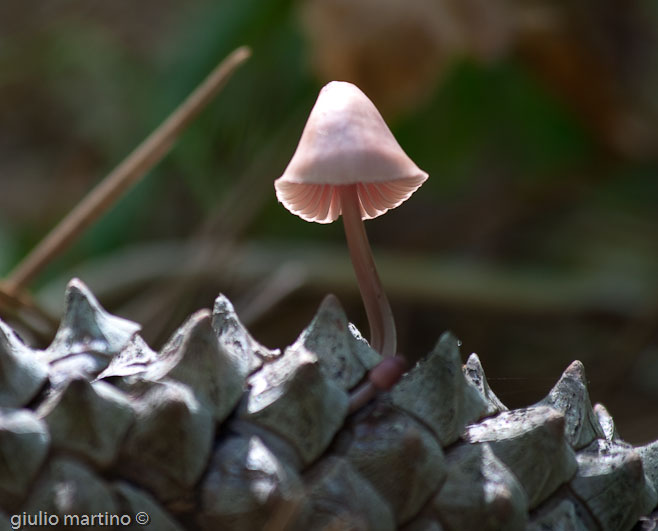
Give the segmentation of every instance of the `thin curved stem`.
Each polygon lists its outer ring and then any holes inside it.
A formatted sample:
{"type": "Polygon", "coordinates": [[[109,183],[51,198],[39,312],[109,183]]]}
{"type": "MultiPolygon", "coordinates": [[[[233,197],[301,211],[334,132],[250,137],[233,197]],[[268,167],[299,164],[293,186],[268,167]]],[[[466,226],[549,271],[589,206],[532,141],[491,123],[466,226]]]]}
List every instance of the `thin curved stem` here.
{"type": "Polygon", "coordinates": [[[349,408],[349,412],[352,413],[359,409],[370,401],[380,391],[389,391],[400,379],[404,373],[407,367],[407,360],[401,356],[398,355],[385,358],[369,371],[367,379],[358,386],[355,390],[350,393],[349,408]]]}
{"type": "Polygon", "coordinates": [[[361,210],[356,185],[346,185],[339,188],[343,221],[348,246],[353,266],[368,319],[370,330],[372,348],[381,353],[382,357],[390,357],[395,355],[397,346],[396,329],[391,307],[384,291],[374,262],[361,215],[361,210]]]}
{"type": "Polygon", "coordinates": [[[366,380],[359,386],[355,390],[350,393],[348,413],[353,413],[359,410],[374,398],[377,394],[378,390],[374,384],[368,380],[366,380]]]}

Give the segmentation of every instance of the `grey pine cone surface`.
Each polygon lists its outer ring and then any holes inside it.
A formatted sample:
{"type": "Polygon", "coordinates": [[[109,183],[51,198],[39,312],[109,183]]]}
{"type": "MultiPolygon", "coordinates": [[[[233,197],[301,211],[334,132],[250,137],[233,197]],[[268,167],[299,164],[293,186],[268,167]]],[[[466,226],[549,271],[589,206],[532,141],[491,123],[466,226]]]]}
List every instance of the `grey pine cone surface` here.
{"type": "Polygon", "coordinates": [[[229,300],[220,294],[212,309],[194,313],[157,353],[139,336],[140,325],[106,313],[83,283],[72,279],[66,291],[66,309],[54,341],[45,351],[28,348],[11,328],[0,321],[0,529],[151,529],[155,531],[277,530],[528,530],[604,530],[655,529],[652,513],[658,504],[658,442],[635,448],[621,440],[605,407],[591,404],[582,363],[573,361],[545,399],[526,408],[509,411],[490,389],[478,357],[473,353],[463,365],[456,337],[444,332],[433,349],[390,390],[353,415],[348,415],[349,393],[380,359],[346,317],[335,296],[326,297],[309,326],[282,352],[261,347],[241,324],[229,300]]]}

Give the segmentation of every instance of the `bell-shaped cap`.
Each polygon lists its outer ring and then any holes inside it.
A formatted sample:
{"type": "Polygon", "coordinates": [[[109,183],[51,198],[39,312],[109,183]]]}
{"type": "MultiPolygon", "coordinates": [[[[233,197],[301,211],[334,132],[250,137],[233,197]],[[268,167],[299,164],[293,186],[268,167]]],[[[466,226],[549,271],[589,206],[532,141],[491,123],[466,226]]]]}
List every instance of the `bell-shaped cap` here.
{"type": "Polygon", "coordinates": [[[322,89],[305,126],[298,147],[283,175],[274,182],[278,200],[289,210],[307,221],[330,223],[341,214],[339,186],[355,185],[358,195],[363,219],[374,218],[403,203],[429,176],[417,167],[401,148],[375,106],[361,90],[351,83],[332,81],[322,89]]]}

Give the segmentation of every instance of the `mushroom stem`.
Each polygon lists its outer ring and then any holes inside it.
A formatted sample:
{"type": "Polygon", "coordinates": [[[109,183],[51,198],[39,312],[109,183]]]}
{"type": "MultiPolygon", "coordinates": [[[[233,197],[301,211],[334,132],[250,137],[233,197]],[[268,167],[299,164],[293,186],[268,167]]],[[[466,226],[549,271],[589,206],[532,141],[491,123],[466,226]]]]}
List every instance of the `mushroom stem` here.
{"type": "Polygon", "coordinates": [[[339,186],[340,200],[345,233],[350,255],[369,323],[371,339],[371,346],[384,357],[391,357],[395,355],[397,346],[396,329],[391,307],[384,291],[375,265],[363,222],[359,197],[356,184],[339,186]]]}

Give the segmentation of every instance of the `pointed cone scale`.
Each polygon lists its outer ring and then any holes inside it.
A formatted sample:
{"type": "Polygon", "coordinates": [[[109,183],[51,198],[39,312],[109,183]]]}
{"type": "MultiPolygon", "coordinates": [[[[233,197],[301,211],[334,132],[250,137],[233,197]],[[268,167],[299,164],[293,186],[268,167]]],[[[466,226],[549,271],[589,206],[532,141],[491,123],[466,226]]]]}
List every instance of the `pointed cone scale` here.
{"type": "Polygon", "coordinates": [[[211,324],[220,344],[233,359],[241,374],[246,375],[255,371],[261,367],[264,360],[272,360],[282,355],[279,349],[270,350],[257,342],[242,323],[229,299],[221,293],[214,301],[211,324]]]}
{"type": "Polygon", "coordinates": [[[103,370],[114,355],[121,351],[142,327],[131,321],[110,314],[104,310],[91,292],[83,282],[78,279],[72,279],[68,284],[65,296],[66,302],[66,308],[59,328],[53,342],[45,352],[46,359],[51,362],[76,354],[89,353],[94,353],[107,359],[98,369],[103,370]]]}
{"type": "Polygon", "coordinates": [[[20,407],[26,405],[37,393],[43,386],[47,378],[48,371],[47,366],[39,361],[34,352],[22,342],[10,327],[0,320],[0,407],[20,407]]]}
{"type": "Polygon", "coordinates": [[[321,366],[327,375],[344,389],[353,388],[363,377],[367,369],[374,367],[380,360],[380,356],[364,341],[359,341],[350,328],[344,311],[337,298],[329,293],[324,299],[310,324],[301,334],[289,349],[297,350],[304,349],[316,355],[321,366]]]}
{"type": "Polygon", "coordinates": [[[239,364],[220,344],[211,324],[211,312],[207,310],[199,310],[188,319],[174,334],[167,344],[162,349],[156,362],[152,364],[146,372],[146,379],[157,380],[172,378],[190,387],[202,403],[207,406],[217,421],[223,421],[228,415],[241,397],[246,374],[240,370],[239,364]]]}
{"type": "Polygon", "coordinates": [[[472,353],[463,367],[463,371],[465,376],[474,386],[479,392],[486,404],[485,416],[493,415],[503,411],[509,410],[498,398],[491,389],[489,385],[479,358],[477,354],[472,353]]]}
{"type": "Polygon", "coordinates": [[[582,363],[576,360],[569,365],[557,383],[548,394],[538,405],[544,405],[552,407],[565,415],[565,434],[568,441],[575,450],[583,448],[598,438],[605,438],[604,433],[594,412],[590,401],[584,367],[582,363]]]}

